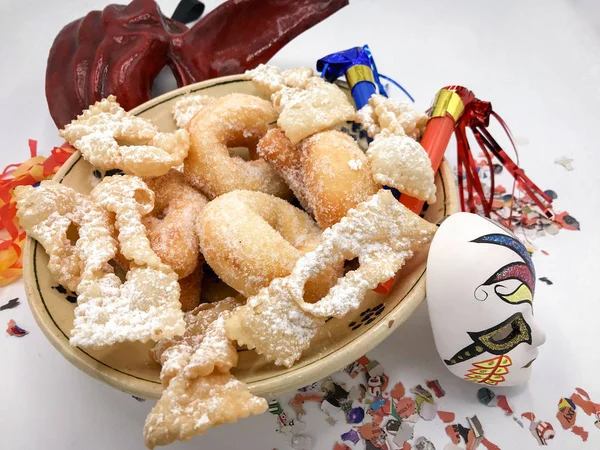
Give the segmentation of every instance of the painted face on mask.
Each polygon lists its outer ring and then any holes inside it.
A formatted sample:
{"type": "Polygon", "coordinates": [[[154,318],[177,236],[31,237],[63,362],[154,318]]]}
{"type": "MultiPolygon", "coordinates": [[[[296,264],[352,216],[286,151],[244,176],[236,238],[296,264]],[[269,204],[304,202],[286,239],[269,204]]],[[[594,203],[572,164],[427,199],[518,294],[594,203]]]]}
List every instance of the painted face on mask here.
{"type": "Polygon", "coordinates": [[[527,249],[509,232],[488,220],[477,215],[458,212],[445,220],[434,237],[429,253],[427,271],[427,298],[431,322],[438,352],[451,372],[467,381],[493,386],[512,386],[522,384],[528,380],[539,346],[545,342],[545,334],[535,321],[533,313],[535,282],[535,270],[527,249]]]}

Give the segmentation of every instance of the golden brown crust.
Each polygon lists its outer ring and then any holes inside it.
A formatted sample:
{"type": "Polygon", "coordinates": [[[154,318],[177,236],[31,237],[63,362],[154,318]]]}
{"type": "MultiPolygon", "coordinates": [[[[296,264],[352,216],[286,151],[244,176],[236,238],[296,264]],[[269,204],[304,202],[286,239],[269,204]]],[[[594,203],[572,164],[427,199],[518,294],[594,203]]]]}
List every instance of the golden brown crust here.
{"type": "Polygon", "coordinates": [[[173,168],[169,173],[160,177],[148,178],[144,180],[155,196],[155,205],[151,215],[145,217],[144,221],[152,249],[157,253],[163,263],[167,264],[177,273],[180,278],[185,278],[191,275],[198,265],[201,258],[196,231],[194,224],[202,209],[208,202],[204,196],[186,183],[184,175],[173,168]]]}
{"type": "Polygon", "coordinates": [[[184,166],[184,171],[187,179],[195,187],[200,190],[210,199],[234,190],[240,189],[264,192],[282,197],[289,196],[289,188],[277,173],[263,160],[246,161],[238,157],[230,157],[228,147],[255,147],[259,140],[266,132],[270,124],[276,120],[277,114],[270,102],[255,96],[243,94],[228,94],[202,109],[193,117],[188,126],[191,142],[191,147],[184,166]]]}

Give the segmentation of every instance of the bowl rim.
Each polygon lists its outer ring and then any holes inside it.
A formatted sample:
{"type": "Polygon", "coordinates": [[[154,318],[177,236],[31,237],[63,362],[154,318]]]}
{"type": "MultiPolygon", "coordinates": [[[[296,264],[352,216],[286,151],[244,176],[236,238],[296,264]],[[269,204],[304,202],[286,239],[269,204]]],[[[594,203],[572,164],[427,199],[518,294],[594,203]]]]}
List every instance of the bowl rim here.
{"type": "MultiPolygon", "coordinates": [[[[292,367],[286,373],[247,383],[250,391],[257,395],[273,395],[298,388],[312,383],[346,366],[374,348],[405,322],[425,298],[425,277],[426,267],[422,272],[400,302],[386,313],[370,328],[356,336],[353,340],[310,363],[296,368],[292,367]]],[[[31,311],[38,325],[48,340],[70,363],[92,377],[102,381],[121,391],[144,398],[160,398],[163,388],[160,382],[146,379],[121,371],[95,358],[82,349],[70,345],[68,338],[52,317],[44,301],[36,274],[36,254],[39,244],[34,239],[27,237],[24,247],[23,258],[23,272],[25,291],[31,311]]],[[[232,75],[192,84],[163,94],[131,110],[130,113],[137,115],[174,98],[211,87],[249,80],[242,75],[232,75]]],[[[445,158],[438,171],[444,195],[439,197],[444,203],[444,217],[458,211],[457,191],[453,173],[445,158]]],[[[77,150],[54,175],[53,180],[61,182],[83,156],[77,150]]]]}

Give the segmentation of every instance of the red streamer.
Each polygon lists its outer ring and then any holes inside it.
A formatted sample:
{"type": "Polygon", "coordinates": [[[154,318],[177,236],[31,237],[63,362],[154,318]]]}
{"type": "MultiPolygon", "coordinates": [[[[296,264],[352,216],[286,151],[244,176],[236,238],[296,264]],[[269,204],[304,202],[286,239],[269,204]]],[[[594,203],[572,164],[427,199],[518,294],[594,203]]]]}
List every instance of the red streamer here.
{"type": "MultiPolygon", "coordinates": [[[[518,166],[518,153],[510,131],[503,119],[493,110],[490,102],[475,99],[466,106],[463,114],[456,126],[457,153],[458,165],[457,169],[460,205],[462,210],[478,214],[480,206],[485,216],[490,217],[492,213],[497,214],[492,207],[495,187],[494,170],[492,160],[493,156],[501,163],[514,178],[512,196],[514,200],[514,192],[516,187],[525,192],[548,218],[553,218],[552,205],[552,199],[525,175],[524,171],[518,166]],[[489,195],[485,193],[478,174],[476,163],[469,144],[466,129],[470,129],[485,158],[485,164],[489,165],[490,179],[490,185],[489,195]],[[512,160],[489,132],[490,117],[494,117],[502,127],[509,139],[517,157],[517,164],[512,160]]],[[[506,218],[501,216],[502,221],[510,227],[512,216],[512,204],[511,206],[511,217],[506,218]]]]}

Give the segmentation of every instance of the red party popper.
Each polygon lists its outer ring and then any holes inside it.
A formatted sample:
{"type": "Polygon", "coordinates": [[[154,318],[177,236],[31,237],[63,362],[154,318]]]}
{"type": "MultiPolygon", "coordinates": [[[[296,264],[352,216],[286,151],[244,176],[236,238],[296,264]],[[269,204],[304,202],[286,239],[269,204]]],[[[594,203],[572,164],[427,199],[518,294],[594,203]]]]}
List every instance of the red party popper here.
{"type": "MultiPolygon", "coordinates": [[[[453,132],[467,105],[475,99],[474,93],[463,87],[452,85],[440,89],[433,101],[430,111],[430,116],[420,143],[429,156],[434,172],[438,170],[453,132]]],[[[420,214],[425,203],[413,197],[402,194],[399,201],[416,214],[420,214]]],[[[374,291],[378,293],[386,294],[390,292],[395,278],[392,278],[386,282],[379,285],[374,291]]]]}

